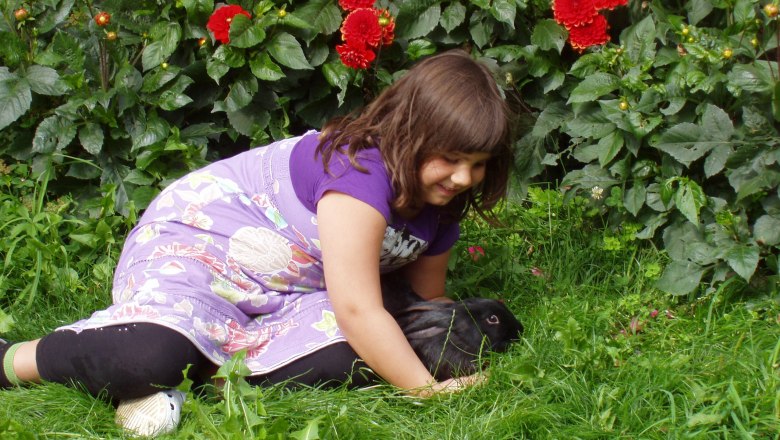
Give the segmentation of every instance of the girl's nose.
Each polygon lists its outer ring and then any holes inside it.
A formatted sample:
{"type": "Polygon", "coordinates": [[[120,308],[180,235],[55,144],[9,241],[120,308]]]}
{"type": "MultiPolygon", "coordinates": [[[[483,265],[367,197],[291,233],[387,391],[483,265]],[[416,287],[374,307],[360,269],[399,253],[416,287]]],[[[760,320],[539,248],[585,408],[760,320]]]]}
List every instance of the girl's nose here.
{"type": "Polygon", "coordinates": [[[472,180],[471,167],[466,166],[462,166],[457,168],[451,177],[452,182],[457,185],[461,187],[467,187],[471,186],[472,180]]]}

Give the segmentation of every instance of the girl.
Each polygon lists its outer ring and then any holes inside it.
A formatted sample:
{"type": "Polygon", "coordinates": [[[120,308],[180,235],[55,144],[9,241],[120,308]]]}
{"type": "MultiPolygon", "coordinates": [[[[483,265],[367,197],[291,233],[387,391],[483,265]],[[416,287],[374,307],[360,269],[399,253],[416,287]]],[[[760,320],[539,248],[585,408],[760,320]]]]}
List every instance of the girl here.
{"type": "Polygon", "coordinates": [[[511,158],[507,107],[489,70],[462,51],[451,51],[423,60],[377,98],[358,117],[333,120],[320,133],[311,132],[211,164],[174,182],[155,199],[128,237],[116,269],[113,291],[114,305],[40,339],[19,344],[0,343],[4,367],[0,383],[6,387],[27,381],[80,382],[94,395],[104,390],[119,403],[118,423],[139,434],[155,434],[176,426],[181,395],[159,390],[180,384],[183,370],[209,372],[241,350],[246,350],[245,364],[253,372],[250,381],[259,384],[290,380],[304,384],[341,383],[359,387],[371,383],[373,372],[393,385],[423,396],[460,387],[465,381],[436,382],[408,344],[398,325],[382,306],[379,273],[401,268],[414,289],[427,299],[443,298],[449,250],[459,235],[458,222],[472,208],[482,216],[505,195],[511,158]],[[169,413],[156,415],[156,403],[163,403],[169,413]]]}

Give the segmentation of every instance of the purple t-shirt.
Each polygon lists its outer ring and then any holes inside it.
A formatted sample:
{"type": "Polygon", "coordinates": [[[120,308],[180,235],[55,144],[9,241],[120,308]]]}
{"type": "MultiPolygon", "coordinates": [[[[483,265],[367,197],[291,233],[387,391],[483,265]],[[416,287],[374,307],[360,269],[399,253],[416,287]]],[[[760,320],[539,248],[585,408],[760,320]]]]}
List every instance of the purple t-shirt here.
{"type": "Polygon", "coordinates": [[[290,174],[295,193],[303,205],[312,212],[316,213],[316,204],[327,191],[335,191],[346,194],[368,204],[380,212],[389,225],[385,235],[385,247],[393,241],[392,246],[403,246],[410,250],[425,246],[424,255],[437,255],[450,249],[459,236],[459,228],[457,223],[443,224],[439,222],[440,211],[436,206],[428,205],[413,219],[405,220],[392,210],[391,203],[395,197],[390,178],[382,160],[380,151],[376,148],[360,151],[357,156],[357,160],[369,173],[361,172],[353,167],[345,154],[335,152],[331,158],[329,169],[330,173],[326,172],[320,156],[315,157],[315,151],[319,141],[317,132],[302,138],[293,151],[290,158],[290,174]]]}

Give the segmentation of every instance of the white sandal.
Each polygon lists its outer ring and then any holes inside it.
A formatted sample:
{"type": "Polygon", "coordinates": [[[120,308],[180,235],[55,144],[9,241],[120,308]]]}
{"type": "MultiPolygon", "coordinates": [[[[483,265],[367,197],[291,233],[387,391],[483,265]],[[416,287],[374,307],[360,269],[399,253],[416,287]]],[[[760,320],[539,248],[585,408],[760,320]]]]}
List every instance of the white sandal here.
{"type": "Polygon", "coordinates": [[[145,437],[151,437],[172,432],[176,429],[180,421],[182,407],[185,397],[183,392],[176,390],[166,390],[144,397],[121,401],[117,408],[115,420],[118,425],[133,435],[145,437]]]}

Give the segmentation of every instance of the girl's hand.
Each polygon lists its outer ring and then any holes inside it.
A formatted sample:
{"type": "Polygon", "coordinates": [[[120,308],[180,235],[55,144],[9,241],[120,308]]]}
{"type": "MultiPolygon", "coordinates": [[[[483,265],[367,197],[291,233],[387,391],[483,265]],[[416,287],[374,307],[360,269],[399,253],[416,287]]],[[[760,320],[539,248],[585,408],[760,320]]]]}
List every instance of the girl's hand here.
{"type": "Polygon", "coordinates": [[[459,392],[469,387],[481,385],[487,382],[487,374],[480,372],[472,375],[449,379],[435,383],[429,387],[413,390],[412,393],[414,396],[426,398],[438,394],[459,392]]]}

